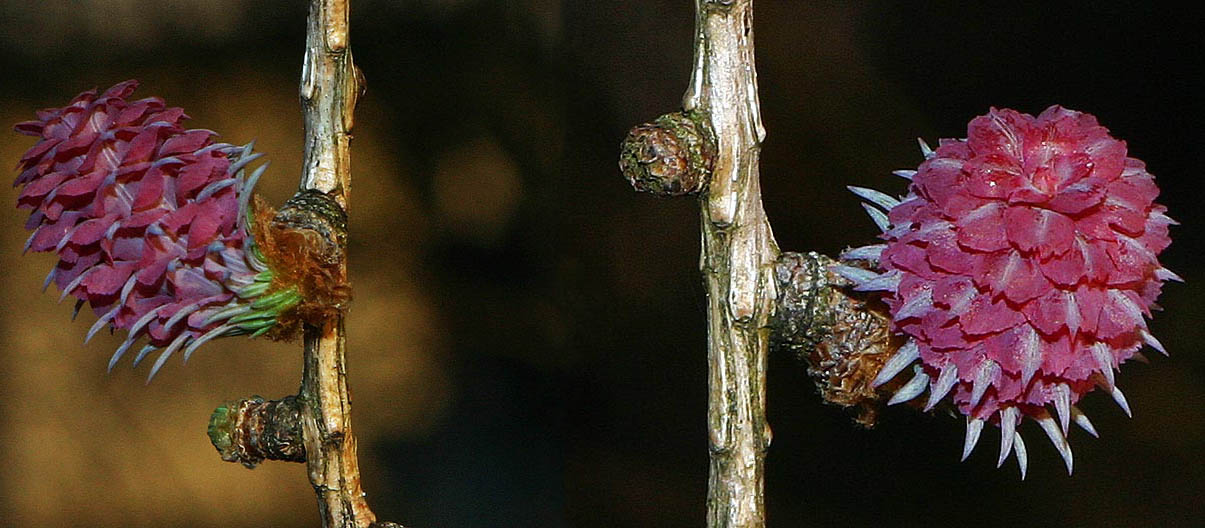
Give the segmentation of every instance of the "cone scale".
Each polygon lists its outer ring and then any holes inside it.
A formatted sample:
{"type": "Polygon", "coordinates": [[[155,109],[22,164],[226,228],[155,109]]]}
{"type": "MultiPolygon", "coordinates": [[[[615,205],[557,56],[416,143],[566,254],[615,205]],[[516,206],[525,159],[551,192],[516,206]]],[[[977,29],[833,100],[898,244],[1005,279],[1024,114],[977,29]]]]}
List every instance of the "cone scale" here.
{"type": "Polygon", "coordinates": [[[25,226],[31,233],[24,250],[55,253],[59,259],[43,285],[55,284],[63,298],[76,298],[76,313],[87,305],[98,318],[87,334],[89,339],[105,327],[126,331],[127,337],[109,360],[110,369],[133,349],[135,366],[154,352],[158,354],[147,381],[178,351],[186,360],[199,346],[218,337],[268,334],[303,299],[296,286],[282,283],[255,242],[251,193],[266,164],[249,173],[246,167],[260,157],[249,145],[239,146],[215,142],[215,132],[185,128],[186,113],[156,97],[129,100],[138,83],[126,80],[99,94],[96,90],[81,93],[66,106],[38,111],[37,119],[17,124],[16,131],[39,139],[18,161],[18,208],[31,210],[25,226]]]}
{"type": "Polygon", "coordinates": [[[1159,190],[1143,162],[1127,156],[1126,143],[1113,138],[1091,115],[1053,106],[1036,117],[1007,109],[994,110],[969,122],[966,139],[942,139],[936,151],[920,142],[925,159],[916,170],[895,171],[910,182],[907,195],[899,199],[871,189],[852,187],[880,229],[885,243],[849,250],[833,270],[850,280],[856,290],[880,292],[890,311],[893,331],[908,340],[875,381],[880,385],[918,369],[890,403],[911,400],[928,390],[926,409],[947,400],[968,420],[963,459],[972,453],[985,423],[1001,428],[1000,463],[1015,452],[1024,477],[1027,456],[1017,428],[1023,417],[1036,421],[1062,456],[1070,473],[1073,463],[1067,437],[1072,421],[1095,436],[1095,429],[1075,404],[1085,395],[1098,389],[1108,394],[1129,414],[1129,405],[1115,383],[1114,369],[1136,356],[1144,345],[1165,352],[1146,325],[1164,281],[1180,278],[1160,265],[1157,256],[1169,245],[1167,208],[1154,202],[1159,190]]]}

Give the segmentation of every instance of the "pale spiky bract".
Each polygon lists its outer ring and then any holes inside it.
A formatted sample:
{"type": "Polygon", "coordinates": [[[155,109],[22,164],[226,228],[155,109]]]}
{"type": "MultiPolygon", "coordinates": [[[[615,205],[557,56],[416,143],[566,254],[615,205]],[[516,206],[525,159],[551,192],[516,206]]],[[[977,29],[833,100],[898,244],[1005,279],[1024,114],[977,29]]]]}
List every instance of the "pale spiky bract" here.
{"type": "Polygon", "coordinates": [[[257,249],[250,231],[249,198],[266,164],[248,175],[245,168],[259,156],[250,147],[214,142],[214,131],[184,129],[185,112],[155,97],[128,101],[138,83],[132,80],[117,84],[99,95],[94,89],[80,94],[65,107],[38,111],[36,120],[17,124],[16,131],[40,138],[20,159],[15,186],[22,187],[17,207],[32,210],[25,227],[32,231],[25,250],[57,253],[59,260],[46,279],[77,301],[76,311],[87,303],[99,318],[88,333],[89,338],[106,326],[128,331],[128,336],[111,358],[109,369],[143,336],[147,341],[134,358],[135,365],[156,349],[162,349],[148,380],[179,350],[186,360],[201,344],[218,337],[247,334],[260,335],[272,329],[279,315],[301,301],[296,289],[273,286],[274,275],[257,249]]]}
{"type": "Polygon", "coordinates": [[[1066,436],[1072,420],[1094,435],[1094,427],[1074,405],[1081,397],[1099,387],[1110,394],[1129,415],[1128,403],[1114,384],[1114,369],[1137,354],[1144,343],[1164,353],[1162,345],[1149,333],[1146,320],[1164,281],[1179,277],[1161,266],[1156,256],[1170,244],[1166,208],[1153,202],[1159,191],[1143,162],[1127,156],[1126,144],[1111,137],[1093,116],[1053,106],[1036,117],[1003,108],[971,120],[964,140],[943,139],[936,151],[921,143],[926,158],[916,171],[895,171],[911,181],[908,194],[899,200],[862,187],[850,189],[875,206],[872,217],[882,229],[887,244],[851,250],[844,257],[849,265],[834,268],[864,291],[881,291],[892,315],[894,330],[910,338],[875,381],[882,385],[915,361],[921,366],[891,401],[895,403],[917,397],[928,387],[927,409],[948,396],[968,420],[964,459],[972,452],[985,422],[1001,426],[1000,463],[1015,449],[1024,476],[1027,455],[1016,429],[1024,415],[1036,420],[1072,470],[1072,455],[1066,436]],[[851,264],[867,261],[875,272],[851,264]]]}

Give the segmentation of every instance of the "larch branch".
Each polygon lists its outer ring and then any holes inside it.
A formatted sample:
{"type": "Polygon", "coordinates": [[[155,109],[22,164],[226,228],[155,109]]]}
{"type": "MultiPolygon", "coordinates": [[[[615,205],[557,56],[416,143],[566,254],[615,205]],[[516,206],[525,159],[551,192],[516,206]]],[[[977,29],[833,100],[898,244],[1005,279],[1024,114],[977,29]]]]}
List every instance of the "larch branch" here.
{"type": "Polygon", "coordinates": [[[765,414],[765,387],[770,319],[776,296],[773,268],[779,252],[761,202],[758,165],[761,142],[764,138],[758,101],[752,25],[752,0],[696,0],[695,66],[684,102],[685,110],[708,119],[717,147],[709,188],[701,197],[702,227],[702,253],[700,263],[708,297],[709,427],[711,452],[707,521],[710,528],[759,527],[764,525],[763,491],[764,457],[772,435],[765,414]]]}
{"type": "MultiPolygon", "coordinates": [[[[345,333],[342,313],[332,313],[322,325],[307,325],[304,332],[304,370],[300,393],[303,404],[302,421],[309,478],[317,494],[324,527],[364,528],[376,521],[362,491],[356,448],[356,439],[351,426],[351,400],[346,381],[345,333]]],[[[362,81],[353,63],[349,42],[349,0],[311,0],[300,92],[305,124],[305,150],[301,189],[325,192],[347,209],[351,182],[350,145],[356,100],[362,89],[362,81]]]]}

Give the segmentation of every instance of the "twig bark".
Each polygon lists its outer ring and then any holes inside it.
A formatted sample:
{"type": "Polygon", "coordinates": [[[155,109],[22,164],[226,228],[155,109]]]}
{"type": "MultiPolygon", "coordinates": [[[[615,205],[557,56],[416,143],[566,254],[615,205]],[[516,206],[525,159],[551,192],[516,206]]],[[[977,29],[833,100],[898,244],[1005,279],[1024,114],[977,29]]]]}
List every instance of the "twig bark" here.
{"type": "Polygon", "coordinates": [[[763,490],[764,456],[772,435],[765,416],[765,386],[770,317],[776,296],[773,266],[779,252],[761,203],[758,166],[760,145],[765,135],[761,122],[757,91],[752,24],[752,0],[696,0],[695,63],[690,84],[683,100],[684,109],[708,118],[718,147],[708,191],[702,196],[702,254],[700,263],[708,295],[709,427],[711,453],[707,521],[709,528],[764,526],[763,490]]]}
{"type": "MultiPolygon", "coordinates": [[[[303,403],[302,421],[309,478],[316,492],[324,527],[364,528],[376,521],[362,491],[356,449],[356,440],[351,427],[351,400],[346,381],[345,336],[342,314],[334,313],[320,326],[307,325],[304,332],[304,373],[299,396],[303,403]]],[[[362,87],[349,47],[349,0],[311,0],[300,92],[305,124],[305,160],[301,181],[301,190],[316,190],[326,193],[347,209],[350,187],[350,145],[354,108],[362,87]]]]}
{"type": "MultiPolygon", "coordinates": [[[[304,461],[317,496],[323,528],[401,528],[400,524],[377,521],[364,496],[358,464],[356,439],[351,426],[351,396],[347,385],[346,344],[343,313],[338,304],[326,306],[327,297],[346,299],[346,292],[314,292],[325,299],[303,314],[304,366],[299,394],[268,403],[258,396],[219,407],[210,420],[209,435],[223,459],[253,467],[264,460],[304,461]]],[[[271,220],[273,229],[306,231],[306,243],[312,245],[306,258],[317,259],[311,267],[338,279],[318,282],[332,288],[346,288],[346,215],[351,181],[350,148],[356,103],[364,89],[364,79],[354,64],[348,44],[349,0],[311,0],[300,91],[305,127],[304,162],[299,191],[271,220]]]]}

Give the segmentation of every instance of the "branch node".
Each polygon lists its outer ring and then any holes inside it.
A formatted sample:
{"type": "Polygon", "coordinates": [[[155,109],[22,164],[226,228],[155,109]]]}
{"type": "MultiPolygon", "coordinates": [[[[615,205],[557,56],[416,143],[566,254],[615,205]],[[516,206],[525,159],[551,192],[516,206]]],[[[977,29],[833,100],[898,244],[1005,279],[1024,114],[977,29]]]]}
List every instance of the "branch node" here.
{"type": "Polygon", "coordinates": [[[837,262],[819,253],[783,253],[775,265],[775,279],[779,287],[775,313],[771,321],[772,346],[791,352],[807,364],[807,369],[824,401],[838,406],[856,408],[855,422],[868,428],[873,426],[886,395],[890,395],[898,385],[898,381],[875,389],[873,382],[886,362],[903,343],[901,338],[892,335],[886,306],[873,295],[852,291],[844,287],[847,282],[827,269],[837,262]]]}
{"type": "Polygon", "coordinates": [[[286,202],[282,208],[276,213],[271,222],[273,228],[285,230],[305,230],[318,234],[317,246],[313,252],[323,264],[333,266],[342,263],[347,242],[347,216],[340,203],[324,192],[311,189],[305,189],[298,192],[286,202]]]}
{"type": "Polygon", "coordinates": [[[347,216],[339,202],[329,195],[318,190],[306,189],[300,191],[287,201],[279,211],[274,210],[257,196],[255,202],[254,234],[257,246],[274,272],[272,290],[294,289],[300,295],[301,301],[297,306],[279,315],[276,327],[268,334],[276,339],[291,339],[299,333],[303,323],[320,324],[327,318],[342,311],[351,299],[351,290],[347,280],[344,263],[347,240],[347,216]]]}

